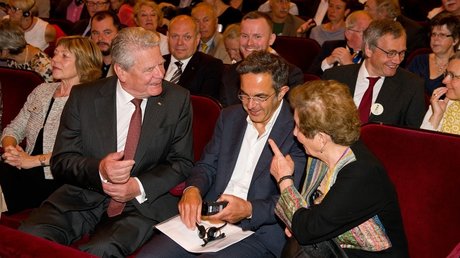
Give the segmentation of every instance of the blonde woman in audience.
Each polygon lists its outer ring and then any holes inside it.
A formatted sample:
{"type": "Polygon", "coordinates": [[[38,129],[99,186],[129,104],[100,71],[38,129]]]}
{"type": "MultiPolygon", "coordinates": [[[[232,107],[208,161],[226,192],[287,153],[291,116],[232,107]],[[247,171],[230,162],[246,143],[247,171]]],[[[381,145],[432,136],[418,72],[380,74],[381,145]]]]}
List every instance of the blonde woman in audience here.
{"type": "Polygon", "coordinates": [[[435,89],[430,99],[431,103],[420,128],[430,130],[456,134],[460,135],[460,52],[456,52],[450,59],[446,70],[444,74],[444,78],[443,83],[447,86],[435,89]]]}
{"type": "Polygon", "coordinates": [[[162,55],[169,54],[168,37],[161,33],[157,31],[157,28],[162,25],[163,21],[163,14],[159,7],[155,2],[148,0],[141,0],[136,3],[134,10],[134,18],[137,25],[147,30],[154,32],[159,36],[160,40],[160,51],[162,55]]]}
{"type": "Polygon", "coordinates": [[[33,15],[32,9],[35,5],[35,0],[9,0],[9,7],[8,14],[11,21],[17,24],[24,30],[25,34],[25,38],[28,43],[36,47],[37,47],[43,51],[48,47],[50,42],[54,42],[56,39],[56,31],[54,27],[47,22],[33,15]]]}
{"type": "Polygon", "coordinates": [[[1,139],[1,144],[5,152],[1,156],[4,163],[0,163],[0,182],[9,212],[16,212],[28,208],[36,207],[54,191],[60,184],[53,179],[50,169],[50,159],[60,121],[60,116],[72,88],[76,85],[97,79],[101,76],[102,55],[97,45],[87,38],[79,36],[62,37],[57,44],[52,61],[54,78],[60,82],[44,83],[36,87],[28,97],[26,102],[17,116],[3,131],[1,139]],[[27,143],[25,150],[19,145],[25,138],[27,143]]]}
{"type": "Polygon", "coordinates": [[[242,60],[242,57],[240,51],[240,24],[231,24],[225,30],[223,34],[225,48],[231,60],[232,64],[236,63],[242,60]]]}
{"type": "MultiPolygon", "coordinates": [[[[327,15],[329,22],[316,26],[312,28],[310,34],[310,38],[315,39],[321,46],[324,41],[335,40],[344,40],[345,24],[345,20],[346,16],[350,13],[350,0],[329,0],[329,6],[327,11],[327,15]]],[[[302,33],[308,30],[309,23],[307,22],[299,28],[298,32],[302,33]],[[303,27],[307,26],[307,28],[303,27]]]]}
{"type": "Polygon", "coordinates": [[[24,36],[24,32],[20,26],[7,19],[0,21],[0,44],[1,48],[0,59],[6,59],[7,66],[12,68],[35,71],[47,82],[53,82],[51,61],[47,55],[40,49],[27,43],[24,36]]]}

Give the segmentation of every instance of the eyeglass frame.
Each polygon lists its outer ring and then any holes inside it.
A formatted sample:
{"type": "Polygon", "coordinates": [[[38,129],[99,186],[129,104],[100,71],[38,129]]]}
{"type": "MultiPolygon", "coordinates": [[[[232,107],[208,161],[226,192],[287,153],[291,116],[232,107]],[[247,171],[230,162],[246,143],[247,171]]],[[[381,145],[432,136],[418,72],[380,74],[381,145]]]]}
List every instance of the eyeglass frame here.
{"type": "Polygon", "coordinates": [[[207,243],[208,243],[215,240],[221,239],[226,237],[225,233],[221,232],[221,229],[225,227],[227,225],[227,221],[222,225],[218,227],[213,226],[206,229],[203,225],[201,225],[196,222],[194,223],[196,224],[198,231],[198,237],[204,241],[204,242],[201,246],[203,247],[207,245],[207,243]],[[219,233],[216,237],[215,233],[216,233],[219,232],[219,233]]]}
{"type": "Polygon", "coordinates": [[[445,78],[450,77],[451,80],[460,80],[460,75],[455,75],[453,72],[446,70],[443,73],[444,79],[447,79],[445,78]]]}
{"type": "Polygon", "coordinates": [[[453,36],[452,34],[439,33],[431,32],[429,34],[430,38],[433,38],[446,39],[450,37],[454,37],[453,36]]]}
{"type": "Polygon", "coordinates": [[[95,2],[85,1],[85,4],[89,7],[101,7],[107,4],[110,4],[110,1],[100,2],[95,2]]]}
{"type": "Polygon", "coordinates": [[[260,104],[265,102],[277,93],[276,91],[270,95],[265,97],[257,96],[250,96],[244,93],[244,95],[240,90],[240,93],[238,95],[238,99],[239,99],[243,102],[249,103],[249,100],[253,100],[256,104],[260,105],[260,104]]]}
{"type": "Polygon", "coordinates": [[[375,46],[376,48],[380,50],[386,54],[387,58],[394,58],[397,54],[400,59],[404,59],[404,58],[406,55],[407,50],[405,50],[398,52],[394,50],[388,51],[385,50],[376,45],[375,46]]]}

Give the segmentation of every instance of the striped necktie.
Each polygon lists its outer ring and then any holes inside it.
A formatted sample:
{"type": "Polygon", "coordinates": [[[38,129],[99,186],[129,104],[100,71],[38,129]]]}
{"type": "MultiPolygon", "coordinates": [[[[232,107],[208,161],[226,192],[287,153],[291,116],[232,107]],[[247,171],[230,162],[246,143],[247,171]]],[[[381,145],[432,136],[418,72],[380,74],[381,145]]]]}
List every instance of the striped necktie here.
{"type": "Polygon", "coordinates": [[[179,81],[182,74],[182,64],[184,64],[180,61],[176,61],[175,64],[177,66],[177,70],[174,73],[170,81],[171,82],[177,84],[178,84],[179,81]]]}

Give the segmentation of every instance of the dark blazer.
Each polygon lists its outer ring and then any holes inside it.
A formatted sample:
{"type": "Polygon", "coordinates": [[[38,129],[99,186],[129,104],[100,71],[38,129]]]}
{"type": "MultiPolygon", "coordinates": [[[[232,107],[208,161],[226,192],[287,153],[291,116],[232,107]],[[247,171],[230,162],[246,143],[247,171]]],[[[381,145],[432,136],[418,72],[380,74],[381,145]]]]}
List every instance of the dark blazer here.
{"type": "MultiPolygon", "coordinates": [[[[222,84],[223,62],[220,60],[209,55],[197,51],[193,55],[183,72],[178,83],[181,86],[189,90],[191,94],[198,95],[207,95],[219,100],[219,94],[222,84]]],[[[167,70],[171,61],[171,54],[163,56],[165,60],[165,69],[167,70]]]]}
{"type": "Polygon", "coordinates": [[[331,54],[334,50],[335,49],[339,47],[344,47],[348,46],[346,40],[332,40],[328,41],[325,41],[321,47],[321,51],[320,52],[316,57],[309,69],[308,73],[314,74],[320,76],[324,73],[323,72],[321,68],[322,61],[326,58],[331,55],[331,54]]]}
{"type": "MultiPolygon", "coordinates": [[[[224,107],[232,105],[241,103],[237,96],[240,89],[240,76],[236,70],[237,66],[241,63],[241,61],[235,64],[227,65],[226,64],[224,69],[225,71],[222,78],[223,86],[221,90],[220,97],[220,101],[224,107]]],[[[289,68],[289,74],[288,81],[287,85],[292,88],[304,83],[304,76],[302,70],[298,67],[284,60],[288,64],[289,68]]]]}
{"type": "MultiPolygon", "coordinates": [[[[204,200],[216,200],[224,191],[231,177],[236,164],[247,125],[247,114],[241,105],[236,105],[223,110],[217,122],[214,134],[204,151],[202,158],[192,170],[191,176],[186,182],[187,186],[196,186],[204,196],[204,200]]],[[[253,230],[265,247],[278,257],[285,241],[283,229],[277,222],[274,210],[279,194],[278,186],[270,174],[270,166],[273,155],[267,141],[255,169],[249,189],[247,200],[252,203],[252,218],[242,220],[238,225],[245,230],[253,230]]],[[[282,108],[269,137],[275,141],[284,155],[290,154],[295,163],[296,184],[298,185],[305,169],[306,156],[303,150],[293,135],[294,123],[293,116],[288,104],[285,100],[282,108]]]]}
{"type": "MultiPolygon", "coordinates": [[[[106,155],[117,151],[116,100],[116,77],[109,78],[81,85],[73,89],[62,113],[61,122],[51,160],[51,166],[55,180],[61,180],[66,184],[55,192],[48,200],[62,212],[69,210],[89,210],[97,207],[110,198],[103,191],[99,171],[99,163],[106,155]]],[[[177,207],[178,198],[168,194],[170,189],[187,178],[193,164],[192,137],[192,117],[190,99],[188,91],[164,80],[162,95],[148,98],[143,121],[141,134],[134,159],[136,163],[131,174],[140,180],[144,188],[148,200],[141,204],[134,199],[130,201],[143,215],[159,222],[171,217],[178,212],[177,207]]]]}
{"type": "MultiPolygon", "coordinates": [[[[391,77],[386,77],[375,103],[380,103],[384,109],[383,113],[379,115],[370,114],[369,122],[382,122],[388,124],[414,127],[419,129],[426,111],[424,99],[424,80],[402,68],[398,68],[396,74],[391,77]]],[[[344,66],[337,66],[325,71],[322,78],[328,80],[337,80],[348,85],[353,97],[355,89],[358,73],[361,65],[346,65],[344,66]]]]}

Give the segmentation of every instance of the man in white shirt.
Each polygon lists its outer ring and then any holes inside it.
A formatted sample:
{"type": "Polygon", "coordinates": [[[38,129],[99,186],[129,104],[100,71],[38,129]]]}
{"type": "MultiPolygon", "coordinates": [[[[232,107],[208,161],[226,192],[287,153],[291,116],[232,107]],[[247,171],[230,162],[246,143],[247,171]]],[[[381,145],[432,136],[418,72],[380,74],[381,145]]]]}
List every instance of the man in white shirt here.
{"type": "MultiPolygon", "coordinates": [[[[186,182],[186,187],[179,205],[179,210],[182,221],[191,231],[202,221],[202,201],[227,201],[226,207],[218,213],[209,217],[210,220],[224,221],[238,226],[245,230],[253,230],[254,234],[213,254],[219,257],[279,257],[285,241],[283,227],[278,224],[274,215],[274,207],[278,198],[277,184],[269,174],[270,165],[273,154],[267,142],[269,138],[281,145],[282,152],[291,156],[295,163],[294,184],[298,184],[305,168],[305,157],[292,132],[294,128],[293,117],[288,104],[283,98],[289,89],[287,85],[288,68],[282,59],[265,51],[259,51],[251,54],[238,66],[241,82],[239,97],[243,105],[236,105],[223,110],[217,122],[214,135],[205,149],[201,160],[194,166],[190,177],[186,182]]],[[[159,235],[141,249],[137,257],[195,257],[166,236],[159,235]]]]}

